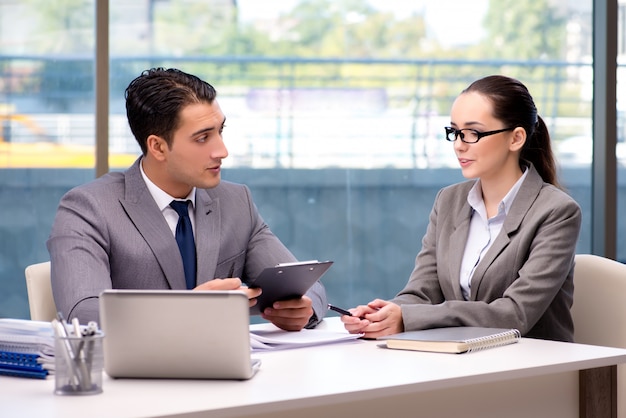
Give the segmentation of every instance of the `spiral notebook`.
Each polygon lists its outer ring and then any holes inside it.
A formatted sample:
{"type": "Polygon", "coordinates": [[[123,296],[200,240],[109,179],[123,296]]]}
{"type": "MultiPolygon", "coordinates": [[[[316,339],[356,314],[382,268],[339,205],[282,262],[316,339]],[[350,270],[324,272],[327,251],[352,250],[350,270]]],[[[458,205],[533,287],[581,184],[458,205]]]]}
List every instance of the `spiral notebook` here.
{"type": "Polygon", "coordinates": [[[53,332],[50,322],[20,319],[0,318],[0,375],[27,377],[45,379],[47,375],[54,372],[54,341],[53,332]]]}
{"type": "Polygon", "coordinates": [[[49,372],[40,361],[40,356],[37,354],[30,354],[17,352],[3,351],[0,350],[0,375],[27,377],[45,379],[49,372]]]}
{"type": "Polygon", "coordinates": [[[379,338],[386,341],[380,346],[393,349],[436,352],[443,353],[466,353],[510,344],[518,342],[521,337],[520,332],[516,329],[476,327],[447,327],[405,332],[379,338]]]}

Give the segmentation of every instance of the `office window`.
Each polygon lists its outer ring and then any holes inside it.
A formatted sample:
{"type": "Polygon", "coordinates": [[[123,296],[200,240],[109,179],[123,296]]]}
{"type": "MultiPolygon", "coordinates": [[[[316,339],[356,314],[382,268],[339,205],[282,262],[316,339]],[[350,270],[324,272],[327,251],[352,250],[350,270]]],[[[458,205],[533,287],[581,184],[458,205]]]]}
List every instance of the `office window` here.
{"type": "MultiPolygon", "coordinates": [[[[550,127],[561,165],[562,180],[570,193],[588,209],[590,197],[591,98],[591,2],[580,2],[573,6],[556,2],[455,2],[453,7],[424,2],[277,1],[260,3],[252,1],[220,2],[159,1],[146,3],[143,8],[113,3],[112,16],[124,16],[136,26],[125,32],[113,18],[111,62],[124,77],[146,66],[174,66],[195,73],[215,85],[228,120],[225,136],[231,154],[224,164],[223,178],[248,184],[267,223],[300,259],[332,259],[336,263],[324,278],[331,298],[352,306],[375,297],[391,297],[403,285],[410,272],[424,232],[433,198],[439,188],[462,179],[450,144],[443,141],[442,128],[449,122],[448,111],[453,99],[472,80],[495,72],[520,77],[533,92],[541,114],[550,127]],[[205,25],[205,19],[189,19],[183,8],[195,16],[204,16],[220,25],[205,25]],[[145,52],[151,61],[134,57],[145,52]],[[136,33],[139,37],[129,40],[128,33],[136,33]]],[[[581,252],[589,249],[589,224],[585,225],[580,243],[581,252]]],[[[112,119],[125,119],[120,107],[112,107],[112,119]]]]}
{"type": "MultiPolygon", "coordinates": [[[[230,155],[224,162],[223,178],[248,184],[267,223],[299,259],[330,259],[336,262],[324,277],[330,300],[348,307],[377,297],[390,298],[405,284],[420,246],[435,193],[443,186],[462,180],[451,145],[443,139],[443,127],[449,123],[449,108],[456,95],[473,80],[495,72],[517,77],[529,87],[551,132],[561,166],[561,180],[587,213],[590,207],[591,82],[591,1],[430,1],[268,0],[164,0],[134,1],[110,0],[110,84],[109,163],[114,171],[128,166],[140,152],[126,125],[123,92],[130,79],[152,66],[175,67],[201,76],[217,88],[220,104],[228,119],[225,136],[230,155]]],[[[0,315],[28,317],[22,271],[27,264],[48,259],[44,246],[61,193],[94,177],[93,164],[87,157],[93,150],[93,15],[94,1],[43,2],[0,1],[0,104],[37,120],[46,117],[60,134],[51,137],[47,124],[40,142],[9,121],[10,143],[35,142],[82,150],[81,158],[48,169],[29,156],[20,168],[6,164],[0,170],[0,197],[16,210],[13,195],[29,190],[30,210],[16,223],[4,215],[1,228],[14,240],[3,244],[0,282],[9,284],[9,294],[0,296],[0,315]],[[32,68],[48,68],[53,81],[33,88],[45,76],[32,68]],[[18,25],[19,16],[51,25],[18,25]]],[[[586,216],[578,251],[590,251],[590,219],[586,216]]],[[[16,151],[10,148],[5,161],[17,161],[16,151]]],[[[49,152],[44,160],[54,160],[62,153],[49,152]]]]}
{"type": "Polygon", "coordinates": [[[94,97],[93,93],[94,1],[2,0],[0,4],[0,234],[0,308],[0,317],[29,318],[24,273],[26,265],[50,259],[45,246],[59,199],[66,190],[94,178],[94,97]]]}
{"type": "Polygon", "coordinates": [[[625,36],[626,28],[626,1],[619,0],[618,27],[618,60],[617,83],[617,141],[616,148],[617,170],[617,260],[626,262],[626,220],[623,214],[626,213],[626,48],[626,40],[625,36]]]}

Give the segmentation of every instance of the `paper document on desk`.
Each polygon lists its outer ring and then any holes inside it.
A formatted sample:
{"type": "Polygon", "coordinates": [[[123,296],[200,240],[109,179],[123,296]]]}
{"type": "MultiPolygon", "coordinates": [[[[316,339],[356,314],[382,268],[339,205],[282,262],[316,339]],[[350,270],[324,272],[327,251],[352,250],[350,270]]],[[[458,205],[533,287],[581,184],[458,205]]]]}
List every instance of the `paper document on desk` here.
{"type": "Polygon", "coordinates": [[[54,356],[54,336],[52,327],[50,322],[42,321],[35,321],[22,319],[0,318],[0,350],[11,351],[15,351],[25,353],[38,354],[54,356]]]}
{"type": "Polygon", "coordinates": [[[287,349],[318,345],[322,345],[341,342],[354,341],[363,335],[361,334],[350,334],[347,332],[319,329],[303,329],[297,332],[284,331],[273,325],[274,324],[255,324],[250,326],[250,342],[252,351],[263,351],[270,350],[287,349]]]}
{"type": "Polygon", "coordinates": [[[54,336],[52,327],[50,322],[42,321],[35,321],[22,319],[0,318],[0,375],[18,376],[45,379],[47,375],[54,372],[54,336]]]}

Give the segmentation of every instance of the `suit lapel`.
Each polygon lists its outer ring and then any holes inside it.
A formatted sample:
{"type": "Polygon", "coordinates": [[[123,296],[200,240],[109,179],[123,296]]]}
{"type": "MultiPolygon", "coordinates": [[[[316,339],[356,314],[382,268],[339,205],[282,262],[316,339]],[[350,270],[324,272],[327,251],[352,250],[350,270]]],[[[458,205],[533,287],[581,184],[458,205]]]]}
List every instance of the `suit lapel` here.
{"type": "Polygon", "coordinates": [[[175,239],[166,221],[149,191],[141,175],[138,159],[128,170],[125,177],[125,198],[120,202],[133,223],[151,249],[164,274],[167,281],[172,289],[186,289],[182,261],[175,239]]]}
{"type": "Polygon", "coordinates": [[[197,189],[196,194],[195,224],[196,230],[197,268],[198,284],[215,278],[216,269],[219,253],[220,234],[221,232],[219,219],[221,215],[218,203],[218,198],[212,199],[206,189],[197,189]]]}
{"type": "Polygon", "coordinates": [[[507,246],[510,242],[510,238],[519,228],[524,218],[536,199],[543,185],[542,179],[532,165],[528,168],[529,172],[526,179],[522,184],[507,214],[501,231],[494,242],[476,268],[472,277],[472,286],[471,299],[475,300],[477,294],[477,290],[482,280],[487,269],[507,246]]]}
{"type": "Polygon", "coordinates": [[[456,256],[450,258],[449,263],[449,277],[454,278],[453,283],[456,279],[456,285],[453,285],[452,288],[457,299],[462,300],[463,296],[460,286],[458,284],[458,279],[460,276],[461,264],[467,239],[472,210],[466,199],[467,193],[458,194],[466,200],[461,207],[462,208],[456,215],[454,222],[454,230],[450,237],[450,254],[455,254],[456,256]]]}

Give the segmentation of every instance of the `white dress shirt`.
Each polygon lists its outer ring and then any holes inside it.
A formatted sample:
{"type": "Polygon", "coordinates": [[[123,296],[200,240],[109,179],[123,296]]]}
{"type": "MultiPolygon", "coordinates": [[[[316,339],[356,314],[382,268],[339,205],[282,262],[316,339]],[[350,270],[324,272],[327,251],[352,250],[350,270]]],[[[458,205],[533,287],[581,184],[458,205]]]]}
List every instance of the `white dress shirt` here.
{"type": "Polygon", "coordinates": [[[175,210],[170,205],[171,200],[190,200],[192,205],[189,205],[189,214],[195,238],[195,200],[196,188],[194,187],[185,199],[176,199],[161,189],[148,178],[143,169],[142,163],[139,164],[142,176],[151,195],[157,204],[170,228],[174,237],[179,217],[175,210]]]}
{"type": "Polygon", "coordinates": [[[500,232],[507,214],[516,195],[527,174],[527,169],[522,175],[499,204],[497,214],[488,220],[486,210],[481,190],[480,180],[477,180],[468,194],[467,200],[473,210],[472,213],[468,235],[461,266],[460,277],[460,285],[465,300],[469,300],[471,292],[471,279],[476,267],[484,255],[488,250],[500,232]]]}

